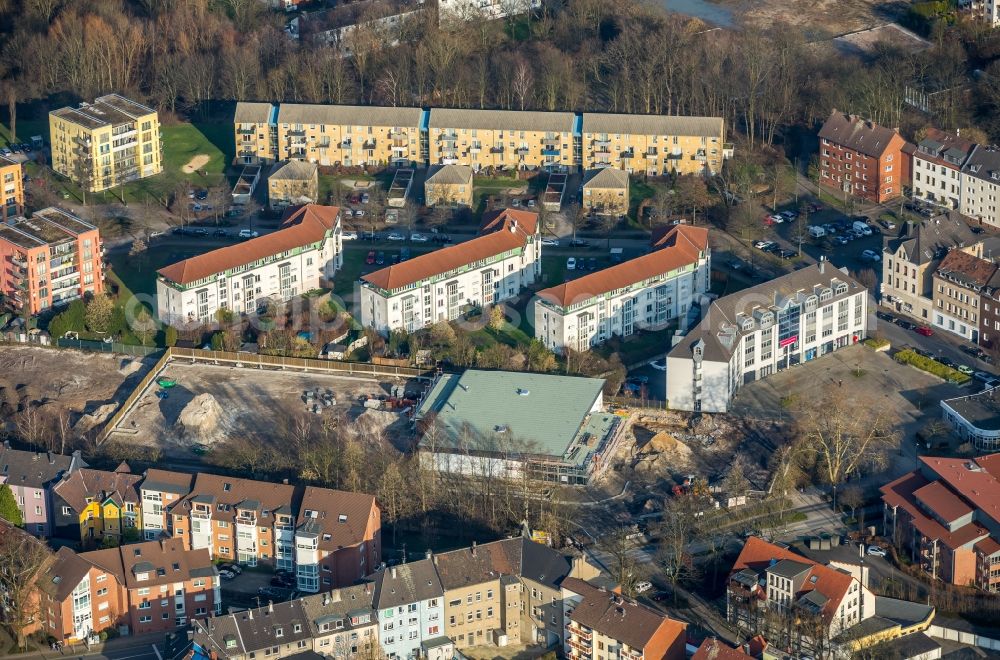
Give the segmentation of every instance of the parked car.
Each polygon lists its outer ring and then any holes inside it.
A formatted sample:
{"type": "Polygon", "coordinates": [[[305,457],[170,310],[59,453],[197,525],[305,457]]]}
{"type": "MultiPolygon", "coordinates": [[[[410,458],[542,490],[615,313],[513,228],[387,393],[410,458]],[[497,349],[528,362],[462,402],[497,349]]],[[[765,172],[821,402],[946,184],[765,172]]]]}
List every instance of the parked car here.
{"type": "Polygon", "coordinates": [[[975,234],[981,234],[985,232],[984,228],[980,226],[973,226],[969,229],[975,234]]]}
{"type": "Polygon", "coordinates": [[[219,570],[226,570],[235,574],[238,575],[242,574],[243,570],[238,564],[232,563],[224,563],[219,565],[219,570]]]}
{"type": "Polygon", "coordinates": [[[219,576],[224,580],[230,580],[235,578],[236,574],[232,572],[223,569],[219,569],[219,576]]]}
{"type": "Polygon", "coordinates": [[[432,238],[433,243],[447,244],[453,242],[450,236],[446,234],[435,234],[432,238]]]}
{"type": "Polygon", "coordinates": [[[874,545],[870,545],[867,549],[867,555],[872,556],[882,557],[883,558],[887,556],[886,550],[874,545]]]}
{"type": "Polygon", "coordinates": [[[358,233],[354,231],[348,231],[342,233],[342,240],[358,240],[358,233]]]}
{"type": "Polygon", "coordinates": [[[229,235],[228,231],[224,229],[217,229],[213,234],[217,237],[228,237],[229,235]]]}
{"type": "Polygon", "coordinates": [[[566,269],[569,270],[575,270],[576,268],[576,259],[572,257],[571,257],[567,259],[566,265],[566,269]]]}
{"type": "Polygon", "coordinates": [[[588,262],[588,270],[592,271],[597,270],[597,259],[592,257],[587,260],[588,262]]]}
{"type": "Polygon", "coordinates": [[[876,311],[876,317],[881,320],[892,322],[894,318],[889,314],[885,312],[880,311],[876,311]]]}
{"type": "Polygon", "coordinates": [[[559,247],[559,240],[552,238],[542,238],[541,241],[542,246],[553,247],[559,247]]]}
{"type": "Polygon", "coordinates": [[[918,326],[915,330],[915,332],[921,335],[929,337],[933,335],[933,331],[930,327],[926,326],[918,326]]]}
{"type": "Polygon", "coordinates": [[[241,229],[238,235],[240,239],[247,239],[254,238],[259,236],[258,232],[247,229],[241,229]]]}
{"type": "Polygon", "coordinates": [[[953,369],[957,367],[957,363],[945,356],[940,356],[937,361],[945,366],[953,369]]]}
{"type": "Polygon", "coordinates": [[[635,588],[637,593],[643,593],[652,589],[652,584],[648,581],[641,581],[637,583],[635,588]]]}
{"type": "Polygon", "coordinates": [[[400,262],[401,258],[399,254],[397,253],[393,253],[390,260],[392,265],[398,264],[400,262]]]}
{"type": "Polygon", "coordinates": [[[661,358],[648,364],[654,369],[660,371],[666,371],[666,358],[661,358]]]}
{"type": "Polygon", "coordinates": [[[795,250],[781,249],[776,253],[783,259],[790,259],[794,257],[798,254],[795,250]]]}
{"type": "Polygon", "coordinates": [[[385,262],[385,253],[381,251],[379,251],[376,256],[376,264],[379,265],[383,265],[385,262]]]}
{"type": "Polygon", "coordinates": [[[897,318],[893,320],[895,324],[900,327],[907,330],[911,330],[915,327],[913,323],[901,318],[897,318]]]}
{"type": "Polygon", "coordinates": [[[359,204],[361,201],[361,196],[357,193],[355,193],[351,195],[349,199],[349,203],[354,204],[359,204]]]}
{"type": "Polygon", "coordinates": [[[372,265],[375,263],[376,255],[375,251],[373,250],[368,252],[365,263],[368,265],[372,265]]]}
{"type": "Polygon", "coordinates": [[[355,210],[354,211],[354,217],[358,218],[360,217],[364,217],[366,212],[362,209],[357,209],[355,210]]]}
{"type": "Polygon", "coordinates": [[[361,204],[368,204],[370,200],[370,195],[367,193],[363,193],[360,200],[361,204]]]}
{"type": "Polygon", "coordinates": [[[569,243],[570,247],[581,248],[585,248],[590,246],[589,241],[582,239],[573,239],[569,243]]]}
{"type": "Polygon", "coordinates": [[[404,241],[406,237],[402,233],[396,232],[390,232],[386,237],[387,240],[392,241],[404,241]]]}
{"type": "Polygon", "coordinates": [[[208,196],[208,191],[204,189],[198,189],[195,194],[195,199],[202,201],[206,200],[208,196]]]}
{"type": "Polygon", "coordinates": [[[270,579],[270,585],[274,587],[289,589],[290,588],[294,588],[297,584],[296,578],[294,576],[286,575],[280,576],[276,575],[270,579]]]}
{"type": "Polygon", "coordinates": [[[417,233],[412,233],[410,239],[414,242],[429,242],[429,237],[423,234],[417,233]]]}
{"type": "Polygon", "coordinates": [[[958,371],[962,373],[970,376],[974,374],[974,370],[970,367],[966,365],[959,365],[957,368],[958,371]]]}
{"type": "Polygon", "coordinates": [[[407,247],[403,247],[400,252],[400,262],[408,260],[411,256],[411,250],[407,247]]]}
{"type": "Polygon", "coordinates": [[[202,236],[206,236],[210,234],[209,233],[208,229],[204,228],[196,228],[192,230],[192,231],[194,235],[202,236]]]}
{"type": "Polygon", "coordinates": [[[631,377],[626,378],[626,382],[632,382],[640,384],[647,384],[649,381],[649,377],[642,375],[629,376],[631,377]]]}
{"type": "Polygon", "coordinates": [[[862,259],[877,262],[881,261],[881,258],[879,254],[873,250],[869,249],[865,249],[861,255],[862,259]]]}
{"type": "Polygon", "coordinates": [[[754,247],[763,251],[767,251],[772,248],[777,246],[776,242],[770,241],[758,241],[754,243],[754,247]]]}

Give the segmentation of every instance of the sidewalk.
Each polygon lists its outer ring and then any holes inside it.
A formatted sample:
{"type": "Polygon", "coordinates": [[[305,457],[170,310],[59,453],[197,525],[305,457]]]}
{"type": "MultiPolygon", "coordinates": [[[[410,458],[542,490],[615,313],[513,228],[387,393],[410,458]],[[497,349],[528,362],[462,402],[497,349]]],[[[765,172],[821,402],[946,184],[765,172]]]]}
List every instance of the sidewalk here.
{"type": "MultiPolygon", "coordinates": [[[[148,634],[113,638],[105,642],[92,645],[88,648],[84,643],[64,646],[62,651],[53,651],[47,647],[40,651],[17,654],[0,655],[0,658],[15,658],[19,660],[69,660],[91,656],[103,655],[109,652],[133,649],[141,649],[147,651],[152,651],[151,646],[160,646],[164,641],[166,633],[150,633],[148,634]]],[[[157,647],[156,655],[160,656],[160,651],[157,647]]]]}

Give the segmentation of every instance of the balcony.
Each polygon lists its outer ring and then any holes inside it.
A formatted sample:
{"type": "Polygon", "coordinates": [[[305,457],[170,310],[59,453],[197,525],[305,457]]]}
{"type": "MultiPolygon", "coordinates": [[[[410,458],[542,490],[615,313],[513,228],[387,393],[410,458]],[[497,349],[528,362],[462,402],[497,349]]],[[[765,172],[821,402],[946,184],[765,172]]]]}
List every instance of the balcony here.
{"type": "Polygon", "coordinates": [[[372,139],[364,142],[362,148],[366,150],[372,150],[376,148],[376,140],[372,139]]]}
{"type": "Polygon", "coordinates": [[[490,153],[493,154],[503,154],[505,149],[503,146],[495,146],[490,148],[490,153]]]}
{"type": "Polygon", "coordinates": [[[729,159],[733,158],[735,149],[733,143],[723,143],[723,159],[729,159]]]}
{"type": "Polygon", "coordinates": [[[251,129],[241,128],[237,130],[237,133],[241,135],[253,135],[257,132],[256,131],[255,129],[251,129]]]}
{"type": "Polygon", "coordinates": [[[648,148],[644,154],[645,158],[653,158],[657,157],[658,153],[657,149],[655,148],[648,148]]]}
{"type": "Polygon", "coordinates": [[[529,148],[525,147],[520,147],[515,150],[515,154],[522,157],[528,155],[530,152],[529,148]]]}
{"type": "Polygon", "coordinates": [[[257,520],[255,516],[244,514],[240,514],[236,519],[236,524],[239,525],[256,526],[257,520]]]}
{"type": "Polygon", "coordinates": [[[543,146],[546,147],[557,148],[561,146],[561,138],[544,138],[542,142],[543,146]]]}
{"type": "Polygon", "coordinates": [[[471,146],[469,149],[469,153],[473,154],[477,154],[481,152],[482,150],[481,146],[471,146]]]}
{"type": "Polygon", "coordinates": [[[591,652],[591,646],[589,643],[585,644],[571,639],[567,639],[567,644],[571,647],[589,656],[591,652]]]}
{"type": "Polygon", "coordinates": [[[630,151],[624,151],[620,153],[620,157],[624,159],[631,159],[635,157],[635,153],[633,151],[629,150],[630,151]]]}
{"type": "Polygon", "coordinates": [[[302,128],[297,130],[291,130],[287,131],[287,135],[291,137],[305,137],[306,133],[302,128]]]}
{"type": "Polygon", "coordinates": [[[551,156],[558,157],[561,153],[559,149],[542,149],[542,156],[551,156]]]}
{"type": "Polygon", "coordinates": [[[592,152],[596,155],[602,155],[609,156],[611,152],[610,150],[610,146],[595,146],[592,152]]]}
{"type": "Polygon", "coordinates": [[[396,137],[401,136],[405,137],[408,136],[408,132],[406,130],[398,128],[392,128],[389,132],[389,137],[396,137]]]}
{"type": "Polygon", "coordinates": [[[352,140],[350,139],[345,139],[340,143],[341,148],[350,149],[352,146],[352,140]]]}
{"type": "Polygon", "coordinates": [[[610,147],[611,141],[608,139],[594,139],[591,144],[595,148],[606,147],[610,147]]]}
{"type": "Polygon", "coordinates": [[[438,136],[438,142],[457,142],[458,136],[456,135],[451,135],[443,134],[438,136]]]}

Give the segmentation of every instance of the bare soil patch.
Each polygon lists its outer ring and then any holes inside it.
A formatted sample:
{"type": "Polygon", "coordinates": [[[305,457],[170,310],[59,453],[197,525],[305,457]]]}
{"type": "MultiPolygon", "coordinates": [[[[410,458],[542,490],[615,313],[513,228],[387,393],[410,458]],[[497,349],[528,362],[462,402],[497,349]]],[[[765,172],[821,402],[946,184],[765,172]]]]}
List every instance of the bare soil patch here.
{"type": "Polygon", "coordinates": [[[210,156],[206,154],[198,154],[193,157],[181,168],[183,173],[187,174],[191,174],[207,165],[210,160],[210,156]]]}

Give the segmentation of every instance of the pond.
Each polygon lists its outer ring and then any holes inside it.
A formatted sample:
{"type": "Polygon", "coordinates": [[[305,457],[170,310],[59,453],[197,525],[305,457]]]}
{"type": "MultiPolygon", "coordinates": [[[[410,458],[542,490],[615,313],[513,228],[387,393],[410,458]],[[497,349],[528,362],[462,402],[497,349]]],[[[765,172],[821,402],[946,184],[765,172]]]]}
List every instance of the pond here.
{"type": "Polygon", "coordinates": [[[659,0],[667,10],[699,18],[718,27],[729,28],[734,27],[734,19],[732,10],[728,7],[704,0],[659,0]]]}

